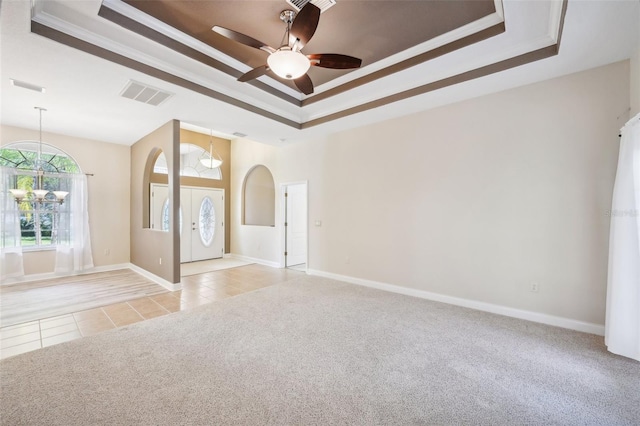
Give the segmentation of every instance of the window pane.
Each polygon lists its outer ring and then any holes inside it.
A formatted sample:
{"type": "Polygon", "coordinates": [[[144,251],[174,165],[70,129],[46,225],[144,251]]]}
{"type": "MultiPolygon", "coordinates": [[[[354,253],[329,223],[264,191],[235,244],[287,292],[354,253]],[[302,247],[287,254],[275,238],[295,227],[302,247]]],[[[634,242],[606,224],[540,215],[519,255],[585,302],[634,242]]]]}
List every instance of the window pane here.
{"type": "Polygon", "coordinates": [[[52,241],[53,219],[53,213],[39,213],[40,222],[41,240],[41,245],[51,245],[52,241]]]}
{"type": "Polygon", "coordinates": [[[0,165],[26,170],[33,170],[37,168],[42,167],[45,172],[70,173],[79,173],[80,169],[73,159],[61,150],[49,144],[30,141],[24,141],[4,145],[0,151],[0,165]],[[41,162],[38,162],[38,150],[42,149],[41,162]]]}
{"type": "Polygon", "coordinates": [[[24,210],[20,212],[20,219],[22,242],[22,246],[31,246],[36,245],[35,222],[35,215],[33,211],[24,211],[24,210]]]}

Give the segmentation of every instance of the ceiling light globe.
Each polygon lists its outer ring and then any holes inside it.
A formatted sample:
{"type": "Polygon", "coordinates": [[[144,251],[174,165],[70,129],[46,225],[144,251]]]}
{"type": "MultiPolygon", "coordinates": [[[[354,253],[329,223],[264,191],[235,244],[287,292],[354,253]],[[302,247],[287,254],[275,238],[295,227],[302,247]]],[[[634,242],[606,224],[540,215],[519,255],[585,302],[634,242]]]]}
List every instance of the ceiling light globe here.
{"type": "Polygon", "coordinates": [[[310,67],[310,63],[307,57],[300,52],[294,51],[287,47],[283,47],[267,57],[267,64],[272,71],[280,77],[291,80],[292,79],[296,79],[304,75],[310,67]]]}
{"type": "Polygon", "coordinates": [[[18,189],[11,189],[9,190],[15,199],[19,202],[20,202],[26,197],[27,193],[27,191],[26,190],[18,189]]]}
{"type": "Polygon", "coordinates": [[[61,202],[62,202],[69,193],[68,191],[53,191],[53,193],[58,201],[61,202]]]}
{"type": "Polygon", "coordinates": [[[200,159],[201,164],[205,167],[212,169],[214,169],[220,167],[222,163],[222,161],[212,157],[210,158],[204,158],[200,159]]]}
{"type": "Polygon", "coordinates": [[[43,200],[49,191],[48,190],[36,189],[38,190],[33,190],[33,192],[36,196],[36,199],[39,200],[43,200]]]}

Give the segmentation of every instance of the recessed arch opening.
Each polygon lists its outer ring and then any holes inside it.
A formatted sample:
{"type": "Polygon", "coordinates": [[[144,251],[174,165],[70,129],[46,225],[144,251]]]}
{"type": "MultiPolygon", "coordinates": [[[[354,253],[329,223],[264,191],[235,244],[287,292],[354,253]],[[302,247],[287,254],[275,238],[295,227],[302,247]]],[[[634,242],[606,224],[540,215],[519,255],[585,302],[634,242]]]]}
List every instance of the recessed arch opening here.
{"type": "Polygon", "coordinates": [[[242,225],[268,226],[275,227],[275,184],[273,176],[268,168],[263,165],[257,165],[248,171],[244,179],[242,195],[242,225]]]}

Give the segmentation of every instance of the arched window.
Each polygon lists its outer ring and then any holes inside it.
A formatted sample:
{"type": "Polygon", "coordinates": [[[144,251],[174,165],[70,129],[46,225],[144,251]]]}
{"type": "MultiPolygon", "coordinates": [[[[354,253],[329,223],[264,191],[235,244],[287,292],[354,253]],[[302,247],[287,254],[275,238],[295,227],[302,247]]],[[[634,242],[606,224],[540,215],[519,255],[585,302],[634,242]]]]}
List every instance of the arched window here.
{"type": "MultiPolygon", "coordinates": [[[[14,170],[11,174],[3,175],[8,180],[5,184],[7,189],[19,189],[31,192],[38,187],[38,178],[36,170],[41,169],[44,173],[41,184],[41,189],[52,191],[62,191],[71,192],[72,188],[73,175],[81,173],[81,169],[75,160],[63,151],[51,145],[34,141],[22,141],[5,145],[0,148],[0,166],[14,170]]],[[[21,238],[21,244],[22,248],[43,249],[53,247],[61,241],[68,238],[69,231],[68,227],[70,210],[62,207],[55,200],[55,195],[50,191],[45,198],[45,202],[37,202],[31,197],[25,198],[19,205],[19,215],[21,238]]],[[[64,200],[67,205],[71,202],[69,197],[64,200]]],[[[5,246],[4,239],[1,244],[5,246]]]]}
{"type": "MultiPolygon", "coordinates": [[[[209,153],[199,146],[187,143],[180,143],[180,176],[198,177],[208,179],[221,180],[222,176],[220,168],[208,168],[199,160],[203,158],[209,158],[209,153]]],[[[168,174],[168,169],[164,153],[160,153],[154,165],[153,172],[159,174],[168,174]]]]}
{"type": "Polygon", "coordinates": [[[243,187],[243,217],[242,223],[246,225],[275,226],[275,186],[273,177],[268,168],[262,165],[258,165],[251,169],[246,175],[243,187]]]}

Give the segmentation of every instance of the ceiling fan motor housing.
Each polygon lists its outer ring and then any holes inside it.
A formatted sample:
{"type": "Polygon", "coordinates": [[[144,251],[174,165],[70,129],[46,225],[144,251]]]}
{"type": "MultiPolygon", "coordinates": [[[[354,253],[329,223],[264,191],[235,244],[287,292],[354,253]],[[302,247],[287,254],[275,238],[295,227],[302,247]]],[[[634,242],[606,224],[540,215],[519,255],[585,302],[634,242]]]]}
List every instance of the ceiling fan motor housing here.
{"type": "Polygon", "coordinates": [[[280,15],[280,19],[287,24],[289,24],[293,23],[296,13],[295,11],[291,10],[283,10],[280,15]]]}

